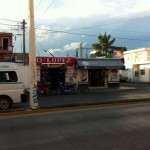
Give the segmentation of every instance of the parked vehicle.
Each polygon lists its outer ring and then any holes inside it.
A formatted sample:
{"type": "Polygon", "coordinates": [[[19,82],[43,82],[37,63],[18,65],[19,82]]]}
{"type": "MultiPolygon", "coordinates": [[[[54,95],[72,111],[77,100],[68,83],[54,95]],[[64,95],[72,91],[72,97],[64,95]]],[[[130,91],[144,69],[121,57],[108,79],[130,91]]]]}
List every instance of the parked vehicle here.
{"type": "Polygon", "coordinates": [[[37,84],[37,90],[38,96],[44,95],[42,96],[51,95],[52,93],[52,88],[51,83],[47,83],[44,87],[39,81],[37,84]]]}
{"type": "MultiPolygon", "coordinates": [[[[21,75],[19,68],[19,67],[16,63],[12,63],[0,62],[0,109],[6,110],[4,109],[9,109],[11,108],[13,103],[22,103],[27,101],[27,93],[25,85],[25,82],[23,81],[24,77],[22,76],[21,75]]],[[[24,73],[27,74],[27,73],[28,72],[24,73]]]]}
{"type": "Polygon", "coordinates": [[[73,94],[77,92],[76,84],[67,84],[60,82],[57,89],[57,94],[71,93],[73,93],[73,94]]]}

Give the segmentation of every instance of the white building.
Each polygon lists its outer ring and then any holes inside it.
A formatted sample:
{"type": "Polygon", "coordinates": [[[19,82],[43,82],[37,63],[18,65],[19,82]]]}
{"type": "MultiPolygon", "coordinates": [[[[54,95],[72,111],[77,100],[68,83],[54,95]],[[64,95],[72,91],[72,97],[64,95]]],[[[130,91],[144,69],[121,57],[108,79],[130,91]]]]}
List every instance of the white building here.
{"type": "Polygon", "coordinates": [[[126,70],[123,72],[122,73],[123,76],[127,76],[128,77],[128,81],[139,81],[150,82],[150,48],[142,48],[138,49],[130,50],[124,52],[124,57],[126,70]]]}

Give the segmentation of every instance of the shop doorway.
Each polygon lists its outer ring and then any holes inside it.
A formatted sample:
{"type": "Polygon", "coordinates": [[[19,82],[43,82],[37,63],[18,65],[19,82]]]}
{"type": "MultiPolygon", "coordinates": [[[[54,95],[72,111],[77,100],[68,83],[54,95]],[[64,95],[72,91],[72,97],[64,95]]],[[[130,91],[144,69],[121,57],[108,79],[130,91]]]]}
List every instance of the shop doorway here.
{"type": "Polygon", "coordinates": [[[50,85],[52,89],[57,89],[59,82],[63,82],[64,84],[65,80],[65,73],[66,71],[64,66],[60,65],[58,66],[42,66],[41,69],[41,82],[42,86],[45,86],[50,85]]]}
{"type": "Polygon", "coordinates": [[[58,68],[49,68],[48,75],[48,77],[52,87],[52,89],[57,89],[58,85],[60,82],[65,83],[65,71],[60,67],[58,68]]]}
{"type": "Polygon", "coordinates": [[[104,86],[105,72],[105,70],[101,69],[89,69],[89,86],[91,87],[95,87],[104,86]]]}

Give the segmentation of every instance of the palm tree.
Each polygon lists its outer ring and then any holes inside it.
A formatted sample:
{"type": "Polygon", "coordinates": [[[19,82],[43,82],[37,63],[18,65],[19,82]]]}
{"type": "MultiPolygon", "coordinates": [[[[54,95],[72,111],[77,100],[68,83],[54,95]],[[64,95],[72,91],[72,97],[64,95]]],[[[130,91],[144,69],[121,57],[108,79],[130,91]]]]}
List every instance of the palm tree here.
{"type": "Polygon", "coordinates": [[[111,40],[111,35],[107,35],[105,31],[105,34],[104,35],[100,35],[98,36],[99,42],[100,43],[96,43],[91,46],[95,49],[96,49],[97,53],[96,51],[96,56],[104,56],[108,58],[108,57],[112,57],[113,55],[113,50],[114,46],[113,45],[115,41],[115,38],[112,38],[111,40]]]}

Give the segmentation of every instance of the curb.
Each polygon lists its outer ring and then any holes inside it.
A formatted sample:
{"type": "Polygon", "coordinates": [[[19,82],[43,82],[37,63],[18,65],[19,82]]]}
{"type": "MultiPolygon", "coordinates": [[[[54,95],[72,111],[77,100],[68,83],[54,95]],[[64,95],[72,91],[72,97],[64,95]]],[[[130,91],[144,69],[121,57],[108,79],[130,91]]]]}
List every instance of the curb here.
{"type": "Polygon", "coordinates": [[[109,101],[101,102],[85,103],[81,103],[67,104],[59,105],[48,107],[49,106],[42,107],[36,110],[28,109],[10,110],[0,111],[0,117],[5,116],[14,116],[21,115],[34,114],[38,113],[53,112],[59,111],[72,110],[83,109],[88,108],[105,107],[115,106],[124,105],[134,104],[145,103],[150,103],[150,99],[148,98],[144,98],[146,99],[131,99],[125,100],[109,101]]]}
{"type": "Polygon", "coordinates": [[[115,87],[109,88],[105,87],[107,88],[99,88],[89,89],[89,92],[114,92],[127,91],[134,90],[138,90],[138,88],[134,87],[115,87]]]}

